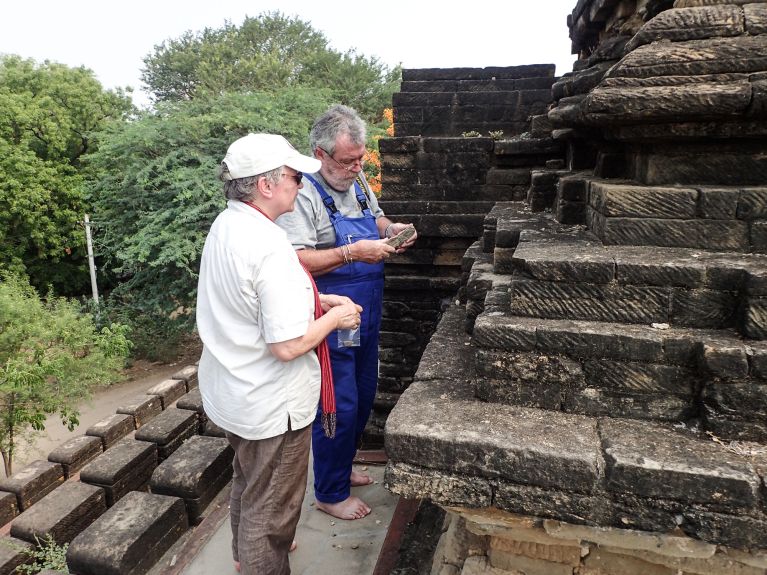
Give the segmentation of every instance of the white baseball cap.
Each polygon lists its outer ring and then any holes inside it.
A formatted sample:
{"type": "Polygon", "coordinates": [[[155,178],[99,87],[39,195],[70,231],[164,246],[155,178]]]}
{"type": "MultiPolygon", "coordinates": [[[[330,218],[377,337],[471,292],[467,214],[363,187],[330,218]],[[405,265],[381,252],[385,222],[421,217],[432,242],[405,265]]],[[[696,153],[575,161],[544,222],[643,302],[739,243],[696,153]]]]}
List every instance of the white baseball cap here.
{"type": "Polygon", "coordinates": [[[283,136],[279,135],[261,133],[257,134],[252,133],[237,140],[230,145],[223,161],[228,167],[228,179],[237,179],[261,174],[285,165],[299,172],[312,173],[318,172],[321,166],[320,160],[303,155],[296,150],[283,136]]]}

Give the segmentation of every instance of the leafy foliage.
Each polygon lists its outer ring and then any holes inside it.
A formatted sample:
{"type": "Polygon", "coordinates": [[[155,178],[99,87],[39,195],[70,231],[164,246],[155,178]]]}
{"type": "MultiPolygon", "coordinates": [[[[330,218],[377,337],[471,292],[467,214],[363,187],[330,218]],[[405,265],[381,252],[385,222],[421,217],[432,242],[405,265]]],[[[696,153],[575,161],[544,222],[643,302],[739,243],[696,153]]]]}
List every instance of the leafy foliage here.
{"type": "Polygon", "coordinates": [[[42,541],[35,537],[37,544],[34,548],[30,549],[19,546],[21,551],[30,556],[33,562],[16,567],[15,572],[28,575],[34,575],[45,569],[50,569],[63,574],[68,574],[69,572],[66,560],[66,555],[69,544],[58,545],[49,533],[42,541]]]}
{"type": "Polygon", "coordinates": [[[47,414],[59,413],[63,424],[71,430],[78,424],[77,403],[88,395],[89,389],[94,385],[110,383],[116,379],[130,347],[124,326],[114,325],[97,330],[90,315],[81,313],[79,306],[74,302],[51,296],[45,301],[41,300],[34,289],[26,281],[14,276],[6,276],[0,284],[0,449],[5,465],[6,476],[11,474],[14,454],[19,444],[44,427],[47,414]]]}
{"type": "Polygon", "coordinates": [[[90,156],[90,168],[101,176],[88,182],[94,208],[96,248],[105,265],[120,283],[114,295],[133,309],[132,314],[170,318],[172,314],[178,322],[191,325],[193,318],[188,312],[194,305],[200,253],[212,221],[225,206],[221,183],[217,178],[218,167],[230,143],[249,132],[269,132],[282,134],[298,147],[306,150],[307,136],[312,120],[329,106],[328,94],[318,90],[287,89],[272,93],[226,94],[220,97],[161,105],[156,113],[146,115],[136,121],[112,128],[102,139],[99,150],[90,156]]]}
{"type": "Polygon", "coordinates": [[[88,284],[83,233],[78,224],[86,207],[84,200],[82,156],[94,148],[93,135],[110,122],[123,118],[133,109],[125,93],[104,91],[90,70],[46,62],[42,66],[15,56],[0,57],[0,269],[26,274],[34,285],[44,289],[51,284],[59,294],[78,293],[88,284]]]}
{"type": "Polygon", "coordinates": [[[153,94],[155,102],[189,100],[200,97],[218,96],[230,92],[269,91],[301,86],[330,90],[330,100],[354,107],[372,122],[391,101],[391,94],[397,89],[401,74],[400,67],[390,70],[375,58],[367,58],[352,51],[341,53],[331,48],[325,36],[300,19],[288,17],[278,12],[269,12],[254,18],[246,18],[240,28],[229,23],[218,29],[205,28],[201,33],[188,32],[178,39],[169,40],[155,47],[155,53],[146,57],[142,80],[153,94]]]}

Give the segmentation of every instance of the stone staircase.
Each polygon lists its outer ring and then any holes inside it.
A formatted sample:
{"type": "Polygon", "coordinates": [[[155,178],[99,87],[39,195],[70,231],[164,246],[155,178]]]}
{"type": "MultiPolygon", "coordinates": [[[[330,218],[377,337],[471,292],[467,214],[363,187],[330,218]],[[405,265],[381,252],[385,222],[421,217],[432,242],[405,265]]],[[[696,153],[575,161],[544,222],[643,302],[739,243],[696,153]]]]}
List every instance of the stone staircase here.
{"type": "Polygon", "coordinates": [[[767,269],[767,258],[750,238],[758,224],[760,189],[659,187],[573,175],[561,179],[549,212],[532,212],[529,202],[498,202],[485,218],[483,235],[464,255],[466,304],[451,306],[422,357],[415,380],[390,415],[387,426],[388,488],[406,497],[429,497],[444,505],[463,508],[492,507],[515,513],[576,523],[663,532],[683,532],[692,538],[736,548],[762,548],[767,544],[764,487],[767,459],[767,382],[763,278],[767,269]],[[561,188],[576,185],[585,188],[583,224],[558,223],[555,204],[566,195],[561,188]],[[623,231],[626,219],[636,223],[621,235],[608,234],[592,212],[623,231]],[[689,222],[690,233],[679,233],[679,222],[689,222]],[[654,224],[653,233],[636,233],[654,224]]]}

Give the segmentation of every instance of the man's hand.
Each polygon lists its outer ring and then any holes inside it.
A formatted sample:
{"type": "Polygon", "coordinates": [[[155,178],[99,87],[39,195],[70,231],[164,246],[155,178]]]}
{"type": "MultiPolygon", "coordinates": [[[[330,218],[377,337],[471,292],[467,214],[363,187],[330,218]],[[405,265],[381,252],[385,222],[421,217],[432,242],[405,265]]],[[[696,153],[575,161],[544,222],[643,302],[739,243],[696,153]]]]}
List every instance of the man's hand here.
{"type": "Polygon", "coordinates": [[[377,263],[387,258],[397,250],[387,244],[385,239],[379,240],[361,240],[349,245],[350,250],[352,257],[355,261],[359,261],[367,263],[377,263]]]}
{"type": "MultiPolygon", "coordinates": [[[[388,229],[389,233],[389,237],[394,237],[401,233],[404,229],[412,226],[412,224],[398,223],[392,223],[388,229]]],[[[417,230],[411,237],[398,248],[396,249],[396,253],[401,253],[403,252],[414,244],[417,238],[417,230]]]]}

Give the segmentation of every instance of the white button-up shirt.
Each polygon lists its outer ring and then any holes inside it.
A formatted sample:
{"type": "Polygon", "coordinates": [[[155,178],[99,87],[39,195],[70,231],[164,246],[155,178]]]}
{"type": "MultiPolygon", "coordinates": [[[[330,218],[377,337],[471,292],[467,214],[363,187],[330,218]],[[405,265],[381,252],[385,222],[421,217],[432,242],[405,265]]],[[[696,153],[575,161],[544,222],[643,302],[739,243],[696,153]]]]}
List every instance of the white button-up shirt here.
{"type": "Polygon", "coordinates": [[[309,425],[315,418],[320,391],[320,368],[316,353],[311,351],[289,362],[281,362],[270,352],[268,344],[289,340],[304,335],[314,316],[314,297],[311,284],[283,230],[258,211],[243,202],[229,200],[226,209],[215,220],[207,237],[202,254],[197,299],[197,327],[204,346],[198,369],[199,385],[206,414],[218,426],[243,438],[254,440],[278,436],[290,429],[297,430],[309,425]]]}

